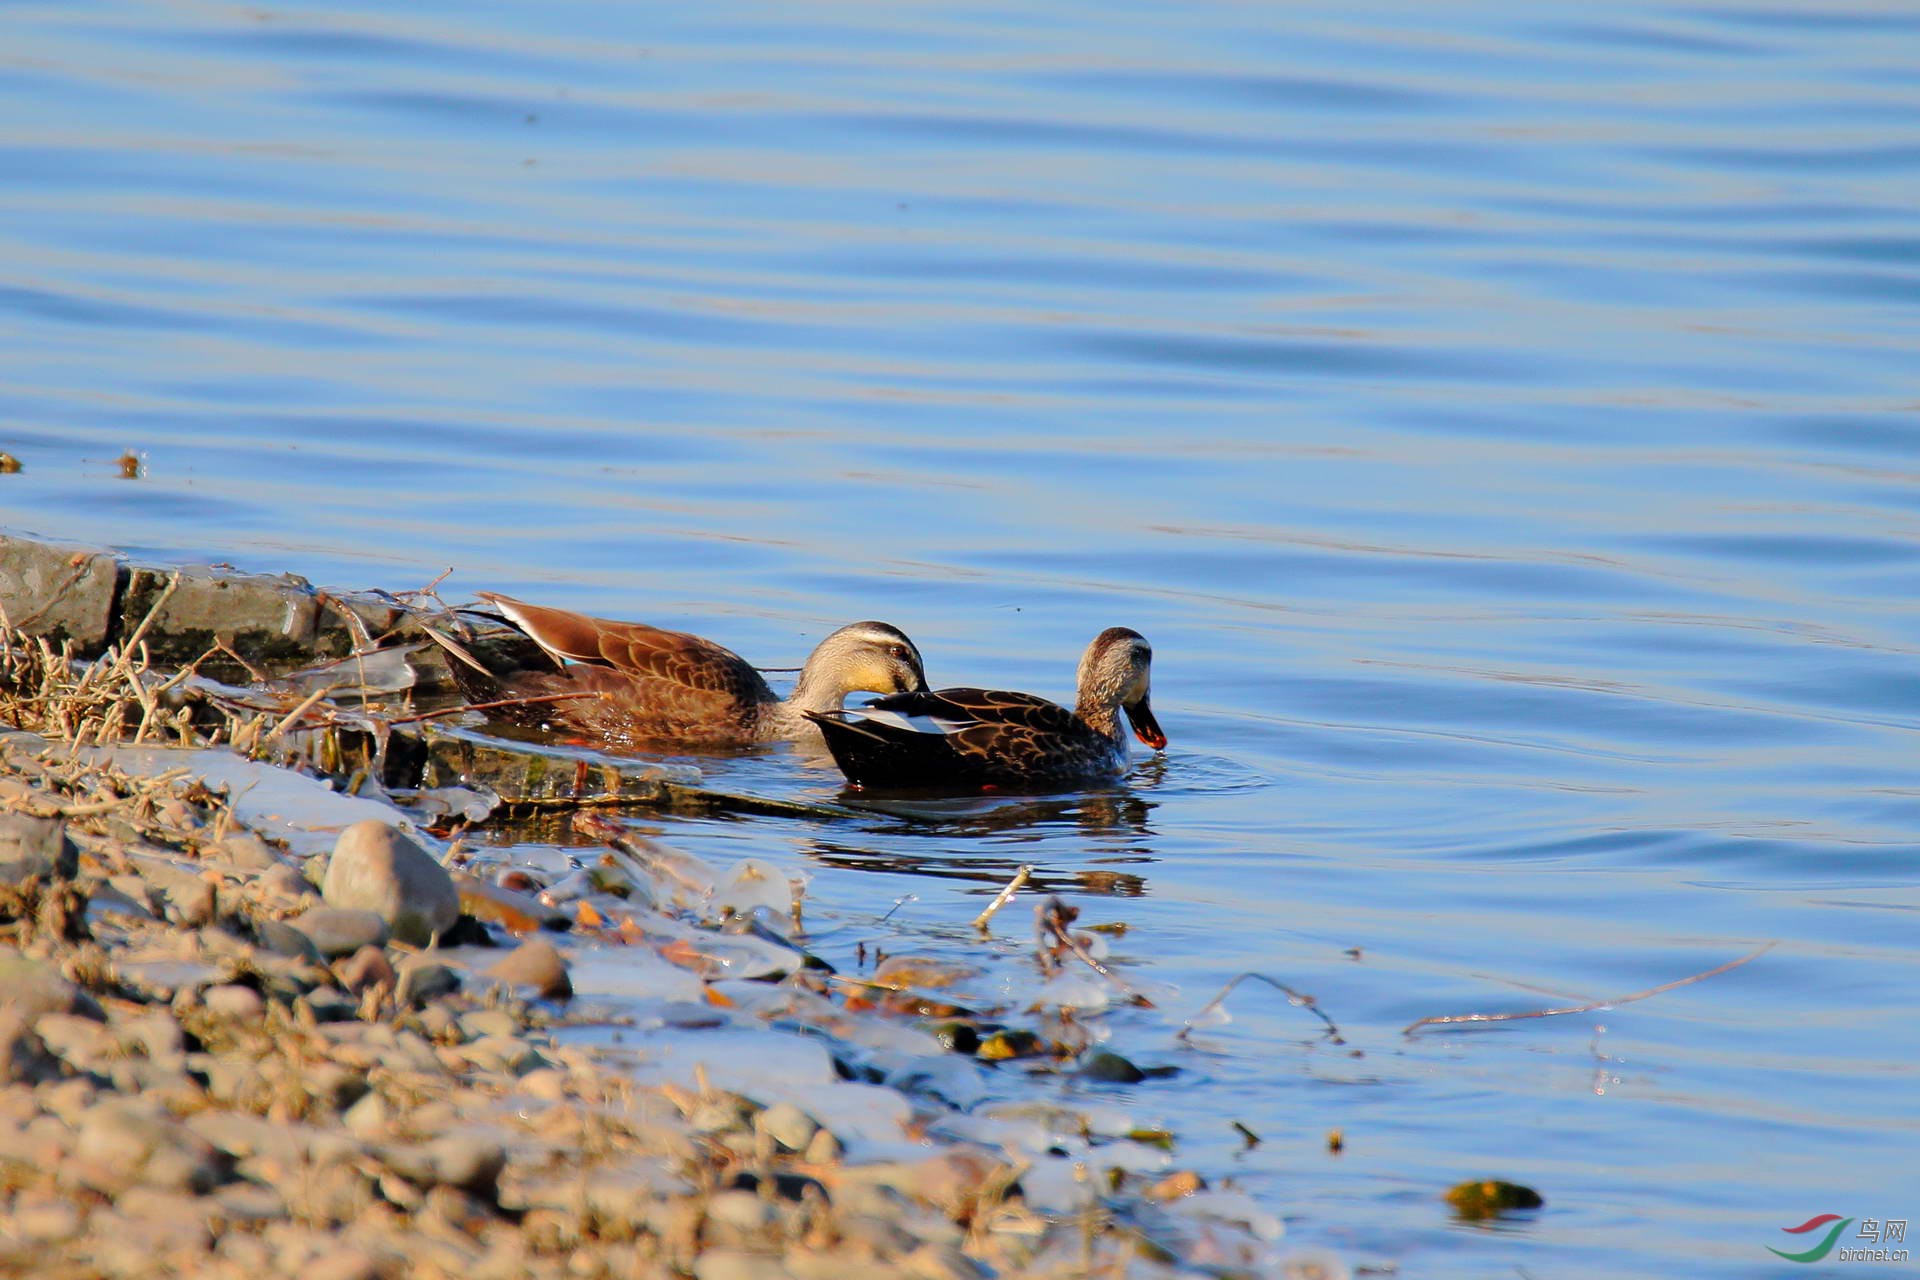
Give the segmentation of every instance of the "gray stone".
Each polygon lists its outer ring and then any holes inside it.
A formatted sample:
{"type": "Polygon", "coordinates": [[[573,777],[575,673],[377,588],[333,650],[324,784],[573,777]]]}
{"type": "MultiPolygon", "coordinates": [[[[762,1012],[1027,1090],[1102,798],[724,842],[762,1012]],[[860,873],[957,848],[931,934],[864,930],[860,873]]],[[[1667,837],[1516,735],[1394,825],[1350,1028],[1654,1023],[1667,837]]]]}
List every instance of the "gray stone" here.
{"type": "Polygon", "coordinates": [[[902,1260],[903,1269],[922,1280],[983,1280],[988,1273],[976,1262],[961,1251],[956,1245],[948,1243],[927,1243],[902,1260]]]}
{"type": "Polygon", "coordinates": [[[29,1023],[44,1013],[76,1013],[99,1018],[99,1008],[75,986],[51,966],[29,958],[9,948],[0,948],[0,1006],[16,1009],[29,1023]]]}
{"type": "Polygon", "coordinates": [[[0,603],[10,624],[31,635],[46,637],[56,648],[70,640],[78,657],[91,658],[103,651],[112,635],[114,620],[113,604],[121,565],[108,553],[95,549],[53,545],[0,534],[0,603]]]}
{"type": "Polygon", "coordinates": [[[792,1274],[777,1257],[734,1249],[710,1249],[703,1252],[693,1261],[693,1272],[697,1280],[795,1280],[792,1274]]]}
{"type": "Polygon", "coordinates": [[[280,857],[268,843],[255,833],[243,831],[228,836],[220,845],[220,850],[227,862],[244,869],[265,871],[282,864],[280,857]]]}
{"type": "Polygon", "coordinates": [[[196,990],[219,983],[225,975],[225,968],[189,960],[155,960],[120,964],[115,967],[115,974],[122,986],[131,988],[150,999],[171,1002],[182,990],[196,990]]]}
{"type": "Polygon", "coordinates": [[[532,987],[540,997],[551,999],[566,999],[572,996],[573,990],[565,961],[555,944],[543,938],[533,937],[522,943],[489,970],[489,975],[515,986],[532,987]]]}
{"type": "Polygon", "coordinates": [[[123,915],[141,919],[152,920],[157,918],[145,893],[143,885],[138,885],[138,876],[116,876],[112,881],[97,883],[88,896],[87,910],[90,921],[97,916],[123,915]],[[131,896],[113,881],[133,881],[140,889],[138,898],[131,896]]]}
{"type": "Polygon", "coordinates": [[[381,1149],[381,1158],[392,1170],[418,1186],[448,1185],[492,1198],[498,1177],[505,1164],[505,1150],[499,1141],[482,1135],[457,1133],[443,1136],[425,1144],[394,1144],[381,1149]]]}
{"type": "Polygon", "coordinates": [[[821,1128],[816,1132],[806,1148],[804,1158],[808,1163],[816,1165],[829,1165],[839,1163],[843,1156],[843,1146],[829,1129],[821,1128]]]}
{"type": "Polygon", "coordinates": [[[321,956],[329,960],[351,955],[364,946],[384,947],[389,937],[389,924],[378,911],[337,905],[313,907],[291,922],[293,927],[308,938],[321,956]]]}
{"type": "Polygon", "coordinates": [[[264,870],[258,883],[270,891],[287,898],[295,899],[318,896],[318,888],[294,866],[281,862],[264,870]]]}
{"type": "Polygon", "coordinates": [[[732,1228],[748,1239],[756,1238],[770,1227],[775,1220],[774,1207],[754,1192],[741,1190],[718,1193],[707,1200],[706,1211],[710,1219],[732,1228]]]}
{"type": "Polygon", "coordinates": [[[400,830],[374,819],[350,825],[340,836],[330,857],[322,889],[323,899],[332,906],[375,911],[386,921],[396,939],[423,947],[452,928],[459,915],[459,895],[448,871],[400,830]]]}
{"type": "Polygon", "coordinates": [[[1103,1083],[1139,1083],[1147,1078],[1142,1070],[1126,1058],[1110,1051],[1101,1050],[1088,1055],[1083,1061],[1077,1074],[1086,1079],[1103,1083]]]}
{"type": "Polygon", "coordinates": [[[401,1005],[416,1007],[458,990],[461,984],[460,975],[446,964],[414,957],[400,967],[396,999],[401,1005]]]}
{"type": "Polygon", "coordinates": [[[213,916],[215,905],[215,888],[195,871],[160,857],[134,855],[131,860],[133,867],[147,886],[149,900],[164,906],[168,915],[179,922],[194,927],[207,923],[213,916]]]}
{"type": "Polygon", "coordinates": [[[78,849],[65,833],[65,822],[59,818],[39,817],[16,812],[0,814],[0,884],[18,885],[34,875],[44,879],[71,878],[78,870],[78,849]]]}
{"type": "Polygon", "coordinates": [[[397,987],[397,976],[383,949],[377,946],[368,945],[360,948],[338,966],[337,973],[340,981],[352,994],[359,995],[371,988],[383,985],[390,991],[397,987]]]}
{"type": "Polygon", "coordinates": [[[137,1180],[159,1189],[203,1193],[219,1182],[219,1157],[211,1145],[157,1107],[138,1099],[109,1099],[90,1110],[79,1129],[75,1155],[116,1176],[137,1180]]]}
{"type": "Polygon", "coordinates": [[[339,1246],[328,1250],[299,1269],[303,1280],[378,1280],[380,1269],[376,1260],[364,1250],[351,1246],[339,1246]]]}
{"type": "Polygon", "coordinates": [[[102,1061],[116,1050],[115,1036],[106,1025],[80,1016],[60,1013],[47,1013],[39,1016],[33,1024],[35,1031],[49,1049],[78,1071],[95,1070],[102,1061]]]}
{"type": "Polygon", "coordinates": [[[391,1110],[378,1092],[369,1092],[344,1112],[343,1121],[349,1132],[362,1139],[376,1138],[385,1132],[391,1119],[391,1110]]]}
{"type": "Polygon", "coordinates": [[[207,1012],[214,1016],[237,1022],[252,1022],[264,1017],[264,1002],[258,992],[249,986],[229,984],[208,988],[201,996],[207,1012]]]}
{"type": "Polygon", "coordinates": [[[428,1148],[437,1182],[488,1197],[493,1197],[498,1177],[505,1164],[505,1151],[499,1141],[475,1135],[454,1134],[430,1142],[428,1148]]]}
{"type": "Polygon", "coordinates": [[[79,1207],[67,1201],[37,1197],[31,1200],[23,1198],[12,1213],[12,1232],[25,1241],[36,1244],[55,1244],[77,1237],[84,1228],[84,1218],[79,1207]]]}
{"type": "Polygon", "coordinates": [[[0,1084],[32,1084],[57,1078],[59,1074],[59,1065],[40,1036],[18,1008],[0,1006],[0,1084]]]}
{"type": "MultiPolygon", "coordinates": [[[[153,620],[143,639],[157,664],[180,665],[201,658],[219,637],[253,666],[270,674],[304,667],[313,659],[319,610],[310,584],[294,575],[269,576],[234,573],[201,566],[170,570],[136,567],[129,573],[121,609],[121,635],[129,635],[153,613],[153,620]]],[[[247,668],[222,653],[202,662],[201,674],[232,683],[245,683],[253,679],[247,668]]]]}
{"type": "Polygon", "coordinates": [[[116,1021],[113,1028],[115,1036],[123,1050],[137,1049],[151,1059],[159,1059],[184,1054],[184,1035],[179,1025],[169,1013],[156,1012],[116,1021]]]}
{"type": "Polygon", "coordinates": [[[765,1134],[789,1152],[804,1152],[820,1130],[820,1126],[809,1116],[790,1102],[779,1102],[758,1113],[754,1122],[756,1130],[765,1134]]]}
{"type": "Polygon", "coordinates": [[[520,1030],[520,1023],[512,1015],[501,1009],[482,1009],[460,1014],[457,1020],[461,1034],[469,1041],[488,1036],[516,1036],[520,1030]]]}
{"type": "Polygon", "coordinates": [[[485,1069],[493,1069],[505,1071],[517,1077],[531,1071],[552,1065],[531,1046],[521,1039],[505,1036],[485,1036],[464,1047],[468,1060],[485,1069]]]}
{"type": "Polygon", "coordinates": [[[278,1192],[269,1187],[247,1182],[237,1182],[221,1188],[215,1193],[214,1202],[220,1216],[230,1222],[257,1224],[284,1218],[287,1212],[284,1200],[278,1192]]]}
{"type": "Polygon", "coordinates": [[[321,987],[310,992],[302,998],[318,1022],[340,1022],[354,1020],[358,1014],[358,1002],[346,993],[330,987],[321,987]]]}
{"type": "Polygon", "coordinates": [[[312,939],[299,929],[283,921],[262,919],[255,922],[255,932],[260,945],[276,954],[317,964],[324,963],[324,958],[312,939]]]}

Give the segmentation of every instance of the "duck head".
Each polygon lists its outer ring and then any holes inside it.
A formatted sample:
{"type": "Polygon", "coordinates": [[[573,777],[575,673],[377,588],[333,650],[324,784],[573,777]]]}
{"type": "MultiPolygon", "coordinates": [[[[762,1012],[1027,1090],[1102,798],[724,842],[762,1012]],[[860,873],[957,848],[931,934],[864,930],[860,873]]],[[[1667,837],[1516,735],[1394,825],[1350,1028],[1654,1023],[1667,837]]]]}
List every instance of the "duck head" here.
{"type": "Polygon", "coordinates": [[[880,621],[860,621],[841,627],[825,637],[808,658],[796,683],[792,701],[807,710],[838,710],[848,692],[866,691],[882,695],[903,692],[918,692],[927,688],[921,655],[911,640],[899,629],[880,621]]]}
{"type": "Polygon", "coordinates": [[[1150,683],[1151,647],[1143,636],[1129,628],[1113,627],[1097,635],[1081,660],[1078,676],[1080,715],[1098,728],[1110,727],[1115,737],[1119,738],[1115,709],[1123,710],[1136,738],[1154,751],[1164,749],[1168,741],[1153,715],[1150,704],[1150,683]]]}

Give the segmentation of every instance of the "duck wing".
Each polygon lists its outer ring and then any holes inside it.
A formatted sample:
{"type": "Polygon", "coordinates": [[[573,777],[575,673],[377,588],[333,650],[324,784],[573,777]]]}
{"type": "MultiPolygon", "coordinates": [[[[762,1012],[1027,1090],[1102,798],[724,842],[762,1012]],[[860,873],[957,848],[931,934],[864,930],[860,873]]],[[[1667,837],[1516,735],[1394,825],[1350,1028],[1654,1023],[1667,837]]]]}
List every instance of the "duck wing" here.
{"type": "Polygon", "coordinates": [[[756,740],[760,709],[778,700],[757,670],[733,652],[700,637],[637,623],[621,622],[529,604],[492,593],[478,593],[495,605],[536,643],[552,664],[544,669],[530,667],[495,677],[507,696],[557,699],[508,711],[508,718],[544,727],[563,726],[615,742],[715,746],[742,745],[756,740]]]}
{"type": "Polygon", "coordinates": [[[1050,701],[1025,693],[971,688],[958,688],[884,696],[855,709],[808,716],[819,724],[830,750],[849,779],[860,785],[919,787],[964,783],[1001,785],[1048,781],[1084,773],[1104,757],[1104,743],[1070,711],[1050,701]]]}
{"type": "MultiPolygon", "coordinates": [[[[479,597],[495,604],[558,663],[607,668],[648,684],[656,683],[696,692],[719,694],[748,705],[773,700],[772,692],[757,670],[732,651],[701,637],[638,623],[614,621],[522,602],[496,593],[480,592],[479,597]]],[[[589,677],[586,682],[605,686],[605,679],[589,677]]]]}

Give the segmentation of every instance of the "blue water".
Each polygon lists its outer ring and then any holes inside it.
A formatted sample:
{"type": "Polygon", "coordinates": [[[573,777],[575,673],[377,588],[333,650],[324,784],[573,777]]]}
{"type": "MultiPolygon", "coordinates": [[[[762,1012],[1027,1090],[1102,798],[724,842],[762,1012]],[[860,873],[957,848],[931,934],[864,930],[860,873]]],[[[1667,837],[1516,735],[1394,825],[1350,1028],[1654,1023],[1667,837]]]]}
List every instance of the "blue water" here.
{"type": "MultiPolygon", "coordinates": [[[[347,586],[484,588],[702,631],[769,665],[791,665],[832,624],[879,616],[920,642],[933,680],[1067,693],[1079,648],[1108,624],[1148,634],[1169,755],[1114,798],[994,823],[678,823],[666,833],[693,851],[806,867],[827,919],[911,932],[956,928],[1016,863],[1033,862],[1092,918],[1128,922],[1116,954],[1179,998],[1115,1018],[1115,1047],[1187,1072],[1117,1094],[1181,1131],[1181,1161],[1238,1181],[1308,1240],[1406,1276],[1791,1274],[1764,1249],[1811,1215],[1914,1217],[1920,939],[1920,11],[1870,3],[1099,5],[210,5],[158,3],[8,4],[0,65],[0,443],[25,469],[0,479],[0,523],[173,560],[221,560],[347,586]],[[1772,943],[1768,955],[1723,976],[1606,1013],[1401,1037],[1415,1017],[1623,995],[1772,943]],[[1254,967],[1316,994],[1350,1043],[1328,1047],[1304,1013],[1250,988],[1187,1050],[1171,1034],[1228,976],[1254,967]],[[1494,1229],[1451,1224],[1438,1193],[1470,1175],[1533,1184],[1548,1208],[1494,1229]],[[1084,872],[1139,876],[1115,897],[1084,872]],[[1243,1153],[1230,1118],[1266,1138],[1243,1153]]],[[[717,767],[727,784],[830,799],[834,780],[780,755],[717,767]]]]}

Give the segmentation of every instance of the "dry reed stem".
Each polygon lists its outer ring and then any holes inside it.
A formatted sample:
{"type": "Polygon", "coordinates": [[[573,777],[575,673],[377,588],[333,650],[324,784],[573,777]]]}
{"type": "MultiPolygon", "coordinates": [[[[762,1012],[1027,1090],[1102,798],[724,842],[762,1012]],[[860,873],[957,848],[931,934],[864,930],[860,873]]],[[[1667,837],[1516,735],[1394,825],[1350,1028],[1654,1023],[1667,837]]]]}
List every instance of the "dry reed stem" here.
{"type": "Polygon", "coordinates": [[[1238,975],[1228,982],[1217,995],[1186,1021],[1176,1040],[1185,1043],[1190,1041],[1195,1021],[1221,1007],[1228,996],[1243,981],[1256,980],[1275,988],[1287,996],[1290,1004],[1308,1009],[1325,1024],[1334,1044],[1346,1043],[1337,1025],[1318,1005],[1316,998],[1265,974],[1249,970],[1238,975]]]}
{"type": "Polygon", "coordinates": [[[997,895],[973,922],[973,927],[983,934],[989,933],[990,921],[995,914],[1006,905],[1031,876],[1033,869],[1033,865],[1022,865],[1007,885],[1001,889],[997,895]]]}
{"type": "Polygon", "coordinates": [[[1749,954],[1705,971],[1624,996],[1596,1001],[1576,1006],[1506,1013],[1482,1013],[1432,1016],[1419,1019],[1402,1029],[1402,1035],[1409,1035],[1423,1026],[1512,1021],[1591,1012],[1641,1000],[1721,974],[1748,963],[1772,949],[1777,944],[1770,941],[1749,954]]]}

